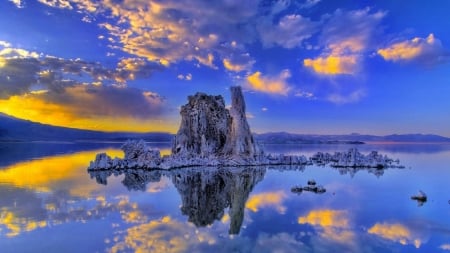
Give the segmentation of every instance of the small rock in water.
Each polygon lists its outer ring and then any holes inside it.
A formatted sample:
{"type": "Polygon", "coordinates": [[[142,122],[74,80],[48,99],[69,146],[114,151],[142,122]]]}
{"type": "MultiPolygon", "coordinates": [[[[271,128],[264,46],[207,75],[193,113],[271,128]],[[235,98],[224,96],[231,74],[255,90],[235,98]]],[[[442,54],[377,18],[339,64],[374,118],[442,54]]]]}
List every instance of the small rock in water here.
{"type": "Polygon", "coordinates": [[[317,185],[316,184],[315,180],[311,180],[313,179],[309,180],[308,180],[307,184],[311,186],[317,185]]]}
{"type": "Polygon", "coordinates": [[[303,189],[301,186],[295,186],[291,188],[291,192],[293,193],[300,194],[302,193],[303,189]]]}
{"type": "Polygon", "coordinates": [[[416,200],[418,202],[418,206],[422,206],[427,200],[427,196],[423,191],[419,190],[419,193],[416,195],[411,196],[412,201],[413,200],[416,200]]]}
{"type": "Polygon", "coordinates": [[[318,184],[313,180],[308,180],[307,184],[308,185],[303,187],[299,186],[295,186],[291,188],[291,192],[299,194],[303,192],[301,191],[306,191],[313,192],[319,194],[325,193],[326,191],[326,190],[323,186],[319,185],[315,185],[318,184]]]}

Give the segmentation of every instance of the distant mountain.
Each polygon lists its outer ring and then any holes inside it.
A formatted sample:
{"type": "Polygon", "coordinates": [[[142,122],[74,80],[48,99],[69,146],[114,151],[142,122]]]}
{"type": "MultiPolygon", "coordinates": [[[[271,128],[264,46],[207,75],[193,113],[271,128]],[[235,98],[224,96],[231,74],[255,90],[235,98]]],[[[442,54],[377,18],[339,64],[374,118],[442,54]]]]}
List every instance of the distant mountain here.
{"type": "MultiPolygon", "coordinates": [[[[173,138],[173,134],[161,132],[138,133],[122,132],[106,132],[85,130],[47,125],[16,118],[0,113],[0,141],[124,141],[128,139],[143,139],[147,141],[162,142],[171,142],[173,138]]],[[[335,144],[344,143],[361,144],[365,142],[450,142],[450,138],[437,135],[426,134],[398,134],[382,136],[354,134],[344,135],[324,135],[296,134],[284,132],[270,132],[261,134],[254,134],[255,138],[258,142],[265,143],[283,144],[290,143],[313,144],[335,144]]]]}
{"type": "Polygon", "coordinates": [[[450,142],[450,138],[437,135],[427,134],[398,134],[382,136],[354,134],[344,135],[319,135],[299,134],[295,134],[284,132],[268,132],[270,133],[256,134],[254,135],[257,141],[264,143],[282,144],[291,143],[316,144],[331,144],[346,143],[361,144],[365,142],[450,142]]]}
{"type": "Polygon", "coordinates": [[[128,139],[143,139],[147,141],[163,142],[172,141],[173,135],[169,133],[160,132],[144,133],[114,132],[113,133],[97,131],[84,130],[47,125],[20,119],[16,118],[0,113],[0,141],[76,141],[124,141],[128,139]]]}

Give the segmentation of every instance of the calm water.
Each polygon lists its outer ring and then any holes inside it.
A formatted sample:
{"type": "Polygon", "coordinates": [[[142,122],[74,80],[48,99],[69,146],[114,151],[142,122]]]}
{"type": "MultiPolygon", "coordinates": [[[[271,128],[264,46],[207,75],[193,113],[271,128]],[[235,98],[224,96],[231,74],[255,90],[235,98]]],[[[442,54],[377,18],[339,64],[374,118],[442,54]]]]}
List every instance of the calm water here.
{"type": "MultiPolygon", "coordinates": [[[[31,144],[0,144],[0,252],[445,252],[450,250],[450,145],[358,145],[360,151],[378,150],[400,160],[406,169],[390,169],[372,174],[368,171],[346,172],[327,167],[310,166],[293,170],[281,167],[232,169],[202,168],[157,172],[132,170],[114,176],[107,173],[87,174],[86,168],[97,152],[106,151],[114,156],[122,156],[117,143],[35,143],[31,144]],[[304,192],[299,195],[290,192],[293,185],[306,185],[307,179],[314,179],[328,190],[323,194],[304,192]],[[420,190],[428,194],[429,199],[422,207],[409,198],[420,190]]],[[[318,151],[346,151],[351,145],[267,145],[265,150],[274,153],[304,154],[308,156],[318,151]]],[[[168,152],[169,144],[152,144],[168,152]]]]}

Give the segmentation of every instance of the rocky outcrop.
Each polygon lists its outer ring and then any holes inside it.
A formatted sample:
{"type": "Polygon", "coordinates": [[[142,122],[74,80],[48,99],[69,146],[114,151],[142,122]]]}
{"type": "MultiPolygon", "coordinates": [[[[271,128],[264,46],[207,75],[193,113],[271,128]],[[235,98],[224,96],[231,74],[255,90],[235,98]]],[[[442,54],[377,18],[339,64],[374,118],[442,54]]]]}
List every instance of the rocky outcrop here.
{"type": "Polygon", "coordinates": [[[330,154],[318,153],[308,160],[305,156],[285,155],[277,155],[265,154],[255,141],[252,134],[246,118],[246,109],[244,98],[240,87],[231,87],[231,108],[227,109],[222,96],[212,96],[201,92],[188,97],[188,103],[180,108],[181,124],[172,144],[172,155],[161,157],[159,150],[148,147],[144,141],[128,141],[121,147],[125,154],[124,159],[112,158],[103,153],[97,155],[87,170],[102,170],[132,168],[153,169],[169,169],[199,166],[248,166],[271,165],[309,165],[313,163],[320,165],[331,164],[332,167],[343,168],[382,168],[395,166],[393,160],[374,151],[367,155],[363,155],[355,149],[340,153],[330,154]]]}
{"type": "Polygon", "coordinates": [[[232,102],[230,110],[231,119],[231,123],[228,130],[230,134],[227,139],[224,149],[226,155],[230,155],[235,158],[246,157],[253,157],[262,155],[261,149],[259,147],[255,142],[249,127],[246,117],[246,107],[243,95],[240,87],[231,87],[231,100],[232,102]]]}
{"type": "Polygon", "coordinates": [[[181,115],[181,122],[180,127],[174,139],[172,150],[172,154],[185,157],[196,156],[204,157],[219,156],[224,153],[223,149],[230,133],[231,118],[229,112],[225,107],[224,99],[220,96],[213,96],[202,93],[197,93],[193,96],[189,96],[187,104],[181,107],[180,113],[181,115]]]}

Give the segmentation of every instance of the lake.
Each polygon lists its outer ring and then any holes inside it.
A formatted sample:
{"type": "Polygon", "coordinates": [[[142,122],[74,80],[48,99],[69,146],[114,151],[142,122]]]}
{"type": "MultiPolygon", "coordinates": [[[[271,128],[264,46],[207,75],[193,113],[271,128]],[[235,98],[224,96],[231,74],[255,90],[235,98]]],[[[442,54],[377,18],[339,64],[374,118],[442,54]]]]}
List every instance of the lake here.
{"type": "MultiPolygon", "coordinates": [[[[193,168],[168,171],[145,171],[137,169],[119,173],[102,172],[89,174],[86,169],[97,152],[106,152],[113,156],[121,156],[120,143],[0,143],[0,252],[445,252],[450,250],[450,144],[367,144],[355,146],[363,153],[377,150],[395,159],[399,159],[405,169],[367,170],[340,170],[326,166],[287,167],[193,168]],[[312,192],[292,193],[291,188],[297,185],[305,186],[310,178],[325,187],[327,191],[321,195],[312,192]],[[428,201],[421,205],[409,197],[423,190],[428,196],[428,201]]],[[[345,151],[355,145],[265,145],[265,151],[272,153],[299,154],[309,156],[318,151],[326,152],[345,151]]],[[[166,154],[170,152],[170,143],[149,143],[166,154]]]]}

